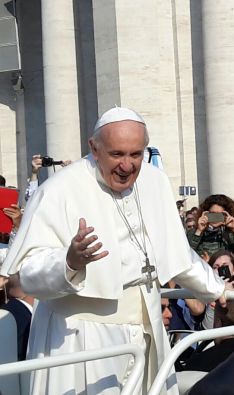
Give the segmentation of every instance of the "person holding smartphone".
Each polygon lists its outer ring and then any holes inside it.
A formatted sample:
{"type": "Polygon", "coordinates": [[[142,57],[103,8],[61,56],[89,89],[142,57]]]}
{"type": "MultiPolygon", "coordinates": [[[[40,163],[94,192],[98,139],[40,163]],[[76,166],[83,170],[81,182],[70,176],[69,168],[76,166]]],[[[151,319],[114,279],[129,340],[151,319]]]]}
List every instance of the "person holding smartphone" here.
{"type": "Polygon", "coordinates": [[[200,256],[209,260],[209,257],[218,250],[228,250],[234,252],[234,201],[226,195],[220,194],[208,196],[202,204],[200,204],[197,215],[195,228],[188,231],[187,236],[190,245],[200,256]]]}

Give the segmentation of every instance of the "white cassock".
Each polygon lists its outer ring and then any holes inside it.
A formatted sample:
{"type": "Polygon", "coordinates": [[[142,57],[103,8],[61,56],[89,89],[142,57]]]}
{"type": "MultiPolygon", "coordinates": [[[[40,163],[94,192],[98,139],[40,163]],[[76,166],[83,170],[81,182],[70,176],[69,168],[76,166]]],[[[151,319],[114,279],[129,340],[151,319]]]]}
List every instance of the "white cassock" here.
{"type": "MultiPolygon", "coordinates": [[[[217,299],[224,291],[224,283],[219,277],[215,277],[212,270],[189,247],[176,207],[168,180],[164,172],[143,162],[137,181],[137,188],[139,192],[140,208],[135,195],[136,189],[130,189],[119,195],[114,195],[137,238],[142,244],[140,209],[146,231],[146,247],[151,264],[155,266],[153,288],[149,290],[146,285],[146,275],[140,271],[145,264],[145,257],[120,215],[110,190],[101,182],[99,174],[91,155],[61,170],[45,182],[41,186],[30,200],[24,214],[20,229],[2,267],[1,274],[6,275],[20,271],[21,282],[25,292],[36,296],[40,301],[34,315],[29,345],[29,358],[100,348],[126,343],[138,344],[145,350],[147,359],[143,383],[139,383],[134,394],[146,394],[146,386],[150,386],[164,357],[169,350],[168,340],[162,324],[159,282],[164,285],[170,278],[175,278],[176,282],[194,291],[195,296],[204,301],[217,299]],[[109,255],[98,261],[89,263],[85,271],[71,271],[66,265],[66,256],[71,240],[77,232],[79,218],[85,218],[88,226],[94,226],[95,232],[109,255]]],[[[124,356],[109,359],[55,368],[34,373],[31,377],[31,395],[117,395],[129,376],[133,363],[132,357],[124,356]]],[[[163,393],[178,394],[173,373],[163,393]]]]}

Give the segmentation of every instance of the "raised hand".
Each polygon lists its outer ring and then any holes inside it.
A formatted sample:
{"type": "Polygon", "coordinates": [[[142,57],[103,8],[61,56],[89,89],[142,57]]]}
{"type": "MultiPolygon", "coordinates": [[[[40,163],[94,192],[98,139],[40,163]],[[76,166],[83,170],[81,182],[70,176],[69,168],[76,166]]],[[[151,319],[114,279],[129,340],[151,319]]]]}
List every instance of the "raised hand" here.
{"type": "Polygon", "coordinates": [[[70,160],[65,160],[63,161],[62,162],[61,166],[63,167],[67,166],[73,162],[70,160]]]}
{"type": "Polygon", "coordinates": [[[42,159],[40,154],[36,154],[38,155],[33,155],[31,165],[32,163],[32,173],[34,174],[38,174],[39,170],[42,166],[42,159]]]}
{"type": "Polygon", "coordinates": [[[196,233],[200,233],[200,234],[204,232],[208,225],[208,218],[206,214],[209,212],[205,211],[204,211],[198,220],[197,230],[196,233]]]}
{"type": "Polygon", "coordinates": [[[234,232],[234,217],[233,217],[226,211],[223,212],[223,213],[225,216],[225,226],[234,232]]]}
{"type": "Polygon", "coordinates": [[[103,258],[108,255],[108,251],[105,251],[97,253],[102,247],[102,242],[97,242],[98,236],[90,233],[94,231],[94,227],[87,227],[85,218],[80,218],[79,223],[79,228],[77,233],[72,240],[68,250],[67,257],[67,263],[70,268],[74,270],[79,270],[84,269],[87,264],[91,262],[99,260],[103,258]]]}

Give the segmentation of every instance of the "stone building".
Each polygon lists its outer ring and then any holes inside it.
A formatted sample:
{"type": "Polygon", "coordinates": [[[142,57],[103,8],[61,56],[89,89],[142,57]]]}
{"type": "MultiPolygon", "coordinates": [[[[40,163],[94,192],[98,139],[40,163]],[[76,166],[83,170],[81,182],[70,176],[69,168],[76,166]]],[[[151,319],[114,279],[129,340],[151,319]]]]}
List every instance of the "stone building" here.
{"type": "Polygon", "coordinates": [[[234,186],[231,169],[234,162],[233,148],[234,138],[233,122],[234,110],[234,0],[72,0],[0,0],[0,109],[0,173],[6,176],[8,184],[24,189],[32,154],[36,153],[47,154],[55,159],[76,159],[88,152],[87,141],[97,116],[115,104],[135,109],[146,119],[150,136],[150,145],[158,147],[161,153],[165,169],[171,181],[176,199],[180,185],[196,186],[198,195],[189,197],[187,205],[191,207],[211,193],[225,193],[234,198],[234,186]],[[19,43],[19,66],[6,66],[8,56],[4,50],[11,50],[15,42],[19,43]],[[6,22],[13,17],[17,27],[15,41],[12,37],[12,29],[6,29],[6,22]],[[10,30],[10,36],[1,33],[10,30]]]}

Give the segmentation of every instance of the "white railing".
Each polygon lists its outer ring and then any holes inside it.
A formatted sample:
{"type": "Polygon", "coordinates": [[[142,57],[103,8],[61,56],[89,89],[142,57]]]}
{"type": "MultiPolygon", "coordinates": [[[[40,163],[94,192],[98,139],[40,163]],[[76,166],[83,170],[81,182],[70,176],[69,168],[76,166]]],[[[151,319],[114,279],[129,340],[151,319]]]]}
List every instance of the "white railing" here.
{"type": "Polygon", "coordinates": [[[88,361],[107,358],[121,355],[130,354],[134,356],[135,362],[131,373],[127,381],[122,390],[121,395],[131,395],[136,385],[142,374],[144,367],[145,359],[143,351],[136,345],[125,344],[106,348],[88,351],[84,351],[56,356],[47,357],[18,362],[4,364],[0,366],[0,376],[15,374],[47,368],[88,361]]]}
{"type": "Polygon", "coordinates": [[[214,339],[219,337],[228,336],[234,335],[234,326],[229,326],[227,327],[219,328],[200,331],[195,332],[184,338],[174,346],[168,355],[165,359],[152,385],[148,395],[159,395],[174,364],[178,357],[190,346],[194,343],[200,341],[214,339]]]}
{"type": "Polygon", "coordinates": [[[168,288],[161,288],[160,293],[161,291],[161,296],[162,298],[177,299],[193,299],[195,298],[192,293],[188,290],[183,288],[174,289],[168,288]]]}
{"type": "MultiPolygon", "coordinates": [[[[135,388],[136,384],[140,378],[144,369],[144,365],[145,359],[143,351],[137,345],[125,344],[102,349],[78,352],[70,354],[40,358],[19,362],[9,363],[0,365],[0,377],[9,375],[22,373],[37,370],[88,361],[129,354],[134,355],[135,363],[131,373],[125,385],[122,390],[121,395],[131,395],[135,388]]],[[[204,340],[209,340],[218,337],[234,335],[234,326],[230,326],[228,327],[200,331],[193,333],[186,337],[176,344],[164,361],[150,390],[148,395],[159,395],[175,362],[182,352],[194,343],[204,340]]],[[[195,298],[187,289],[161,289],[161,296],[165,298],[175,299],[180,298],[195,298]]],[[[234,292],[226,290],[225,295],[228,300],[234,300],[234,292]]]]}
{"type": "MultiPolygon", "coordinates": [[[[162,298],[177,299],[195,299],[196,297],[188,290],[184,288],[173,289],[169,288],[161,288],[161,296],[162,298]]],[[[227,300],[234,300],[234,291],[225,291],[225,296],[227,300]]]]}

